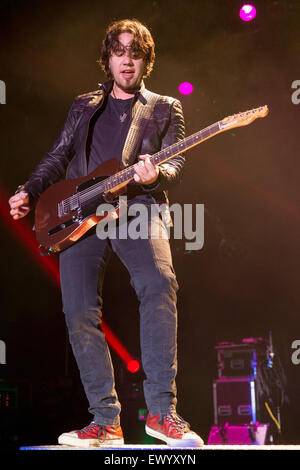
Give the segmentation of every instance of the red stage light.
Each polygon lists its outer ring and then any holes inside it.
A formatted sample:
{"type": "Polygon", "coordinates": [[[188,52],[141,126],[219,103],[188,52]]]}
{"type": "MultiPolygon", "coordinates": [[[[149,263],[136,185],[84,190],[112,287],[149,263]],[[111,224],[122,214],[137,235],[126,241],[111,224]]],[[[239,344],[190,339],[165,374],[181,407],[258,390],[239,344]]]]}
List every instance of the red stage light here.
{"type": "Polygon", "coordinates": [[[140,365],[138,361],[134,359],[131,359],[127,364],[127,368],[129,372],[134,373],[138,372],[140,368],[140,365]]]}
{"type": "MultiPolygon", "coordinates": [[[[42,269],[46,271],[56,286],[60,288],[60,279],[58,263],[58,256],[41,256],[33,230],[27,219],[15,220],[11,217],[8,202],[9,197],[4,189],[0,185],[0,217],[6,227],[24,246],[31,255],[38,263],[42,269]]],[[[108,343],[125,363],[131,372],[136,372],[140,368],[138,361],[134,360],[130,354],[102,318],[101,323],[102,330],[106,337],[108,343]]]]}

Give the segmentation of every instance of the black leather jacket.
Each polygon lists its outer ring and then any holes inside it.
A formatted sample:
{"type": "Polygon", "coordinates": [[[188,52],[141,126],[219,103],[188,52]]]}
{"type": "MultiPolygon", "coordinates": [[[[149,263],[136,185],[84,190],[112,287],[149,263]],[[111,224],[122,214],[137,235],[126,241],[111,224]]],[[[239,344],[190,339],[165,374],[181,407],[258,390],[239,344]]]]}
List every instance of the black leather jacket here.
{"type": "MultiPolygon", "coordinates": [[[[96,111],[101,109],[105,97],[111,90],[113,82],[109,81],[99,86],[99,90],[78,96],[74,101],[69,111],[60,133],[49,152],[43,158],[32,173],[29,179],[20,189],[24,189],[30,196],[30,205],[33,206],[41,194],[52,184],[64,178],[68,179],[81,177],[87,175],[87,154],[86,150],[89,133],[90,120],[96,111]]],[[[131,164],[138,160],[138,155],[153,154],[184,138],[184,119],[180,101],[166,96],[160,96],[156,104],[151,118],[145,130],[138,153],[132,156],[131,164]]],[[[138,185],[142,192],[150,194],[158,201],[167,202],[167,187],[178,180],[185,160],[183,156],[179,155],[159,166],[160,171],[158,180],[151,186],[138,185]]],[[[135,100],[140,99],[142,103],[146,100],[143,95],[145,88],[143,84],[140,91],[136,93],[135,100]]]]}

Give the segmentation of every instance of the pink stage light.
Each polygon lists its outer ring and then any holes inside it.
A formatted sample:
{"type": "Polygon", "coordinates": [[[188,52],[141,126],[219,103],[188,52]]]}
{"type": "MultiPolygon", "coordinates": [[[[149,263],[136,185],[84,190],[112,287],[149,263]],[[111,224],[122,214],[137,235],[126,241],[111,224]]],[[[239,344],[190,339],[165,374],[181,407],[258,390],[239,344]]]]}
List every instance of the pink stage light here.
{"type": "Polygon", "coordinates": [[[256,15],[256,10],[254,6],[249,4],[244,4],[246,5],[243,5],[239,12],[240,18],[244,21],[250,21],[254,19],[256,15]]]}
{"type": "Polygon", "coordinates": [[[178,88],[179,92],[183,95],[188,95],[192,93],[193,91],[193,85],[191,83],[187,82],[182,82],[179,86],[178,88]]]}

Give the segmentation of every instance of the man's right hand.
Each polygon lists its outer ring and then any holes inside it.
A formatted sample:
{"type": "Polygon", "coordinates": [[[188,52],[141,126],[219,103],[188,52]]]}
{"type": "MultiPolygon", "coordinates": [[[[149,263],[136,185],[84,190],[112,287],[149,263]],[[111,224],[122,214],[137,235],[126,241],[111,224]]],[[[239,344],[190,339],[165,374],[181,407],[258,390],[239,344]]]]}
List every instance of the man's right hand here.
{"type": "Polygon", "coordinates": [[[10,208],[11,208],[10,213],[15,220],[19,219],[25,216],[29,213],[30,209],[29,204],[29,198],[28,194],[24,191],[21,191],[12,196],[9,200],[10,208]]]}

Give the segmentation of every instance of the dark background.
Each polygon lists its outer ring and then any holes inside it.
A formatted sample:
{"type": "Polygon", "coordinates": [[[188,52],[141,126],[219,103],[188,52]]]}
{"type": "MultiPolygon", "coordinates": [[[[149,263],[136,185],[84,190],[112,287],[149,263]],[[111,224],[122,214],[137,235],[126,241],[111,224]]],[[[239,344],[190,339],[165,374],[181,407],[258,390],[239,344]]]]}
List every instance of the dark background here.
{"type": "MultiPolygon", "coordinates": [[[[251,23],[240,22],[238,14],[241,1],[122,1],[108,2],[75,0],[71,1],[2,1],[0,10],[1,78],[6,84],[7,104],[0,107],[1,124],[1,237],[1,308],[0,339],[6,342],[7,363],[0,366],[0,385],[7,382],[18,389],[18,407],[10,418],[2,411],[1,423],[14,423],[6,431],[19,445],[54,443],[60,432],[86,425],[90,419],[75,364],[67,341],[59,289],[18,234],[16,225],[5,217],[6,201],[18,185],[25,182],[33,168],[52,145],[74,96],[96,89],[105,78],[96,62],[106,26],[114,19],[137,18],[149,26],[155,39],[157,57],[153,73],[145,84],[151,90],[181,99],[185,115],[187,136],[231,114],[264,105],[269,105],[269,116],[250,125],[221,134],[188,152],[183,183],[170,191],[170,203],[205,204],[205,245],[200,251],[186,252],[185,241],[171,241],[179,285],[179,336],[178,411],[206,441],[213,422],[212,382],[217,376],[215,345],[221,341],[240,342],[243,338],[254,337],[268,338],[270,330],[287,379],[286,393],[289,399],[282,408],[283,441],[287,443],[300,443],[299,367],[291,362],[291,342],[300,338],[299,257],[299,120],[300,106],[292,103],[292,82],[300,78],[299,64],[300,50],[300,4],[297,0],[275,1],[267,0],[251,2],[257,7],[257,18],[251,23]],[[194,93],[187,97],[180,96],[177,87],[181,81],[190,81],[194,86],[194,93]]],[[[140,358],[138,335],[138,305],[125,268],[113,257],[106,279],[104,318],[131,354],[140,358]]],[[[141,421],[136,420],[136,409],[144,407],[137,380],[126,372],[119,357],[112,351],[123,408],[122,416],[127,442],[145,442],[141,421]]]]}

